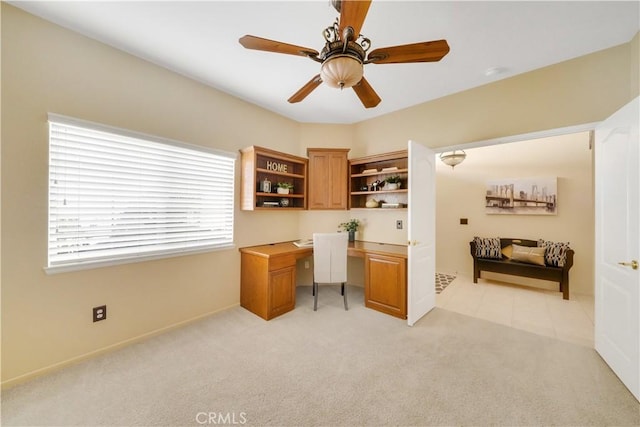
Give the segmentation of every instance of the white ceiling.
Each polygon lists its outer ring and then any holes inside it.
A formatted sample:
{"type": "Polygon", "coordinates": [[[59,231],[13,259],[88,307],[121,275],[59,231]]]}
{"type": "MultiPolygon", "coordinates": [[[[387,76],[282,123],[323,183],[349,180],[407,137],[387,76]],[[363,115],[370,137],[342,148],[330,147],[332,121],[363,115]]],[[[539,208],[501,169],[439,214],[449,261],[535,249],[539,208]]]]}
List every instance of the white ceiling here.
{"type": "Polygon", "coordinates": [[[243,99],[300,122],[337,123],[353,123],[402,109],[444,96],[627,42],[640,30],[640,1],[539,2],[373,1],[360,33],[372,40],[371,49],[446,38],[451,48],[449,55],[435,63],[365,65],[365,77],[383,100],[376,108],[365,109],[351,89],[341,91],[322,84],[301,103],[289,104],[286,100],[319,71],[319,64],[307,58],[245,49],[237,42],[240,37],[248,34],[320,50],[323,46],[322,30],[332,24],[338,15],[328,1],[230,1],[54,2],[48,1],[8,2],[17,7],[243,99]],[[498,67],[504,71],[498,75],[486,76],[486,70],[498,67]]]}

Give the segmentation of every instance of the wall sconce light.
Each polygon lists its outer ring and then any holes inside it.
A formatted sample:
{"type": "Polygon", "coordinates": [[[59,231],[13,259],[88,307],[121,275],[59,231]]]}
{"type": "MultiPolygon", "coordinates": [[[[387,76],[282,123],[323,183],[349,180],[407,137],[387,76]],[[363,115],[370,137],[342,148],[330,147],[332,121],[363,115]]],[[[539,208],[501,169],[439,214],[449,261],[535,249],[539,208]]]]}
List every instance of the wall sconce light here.
{"type": "Polygon", "coordinates": [[[440,156],[441,161],[447,165],[453,168],[457,165],[461,163],[466,158],[466,154],[463,150],[455,151],[448,153],[441,153],[440,156]]]}

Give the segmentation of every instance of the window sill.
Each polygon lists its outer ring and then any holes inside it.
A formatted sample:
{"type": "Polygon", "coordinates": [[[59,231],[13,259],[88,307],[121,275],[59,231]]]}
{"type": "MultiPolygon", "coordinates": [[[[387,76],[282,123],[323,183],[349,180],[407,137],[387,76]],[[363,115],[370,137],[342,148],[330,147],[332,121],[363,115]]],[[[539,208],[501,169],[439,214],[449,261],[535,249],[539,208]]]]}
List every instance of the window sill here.
{"type": "Polygon", "coordinates": [[[189,250],[162,252],[137,256],[131,255],[121,258],[114,258],[102,260],[87,261],[70,264],[52,266],[43,268],[46,274],[48,275],[99,268],[148,261],[163,259],[181,256],[192,255],[222,250],[235,249],[235,244],[231,243],[226,245],[218,245],[189,250]]]}

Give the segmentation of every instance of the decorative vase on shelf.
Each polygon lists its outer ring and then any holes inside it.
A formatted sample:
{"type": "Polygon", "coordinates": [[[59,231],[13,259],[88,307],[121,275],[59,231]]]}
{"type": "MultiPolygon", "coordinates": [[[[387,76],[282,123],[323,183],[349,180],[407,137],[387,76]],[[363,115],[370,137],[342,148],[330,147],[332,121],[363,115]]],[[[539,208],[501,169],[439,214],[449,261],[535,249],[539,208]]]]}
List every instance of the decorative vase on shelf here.
{"type": "Polygon", "coordinates": [[[366,201],[365,206],[368,208],[376,208],[379,206],[379,202],[375,199],[371,199],[366,201]]]}
{"type": "Polygon", "coordinates": [[[387,183],[386,186],[387,188],[385,189],[390,190],[396,190],[400,188],[400,183],[387,183]]]}
{"type": "Polygon", "coordinates": [[[350,242],[354,242],[355,240],[355,231],[353,230],[349,230],[348,233],[348,241],[350,242]]]}
{"type": "Polygon", "coordinates": [[[277,193],[280,194],[289,194],[289,188],[278,187],[277,189],[277,193]]]}

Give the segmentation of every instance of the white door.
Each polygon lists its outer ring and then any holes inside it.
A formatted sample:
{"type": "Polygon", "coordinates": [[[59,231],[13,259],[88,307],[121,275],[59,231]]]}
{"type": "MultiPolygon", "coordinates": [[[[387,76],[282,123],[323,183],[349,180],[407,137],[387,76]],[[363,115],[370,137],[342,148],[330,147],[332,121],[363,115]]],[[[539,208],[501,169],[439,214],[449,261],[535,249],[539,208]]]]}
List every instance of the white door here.
{"type": "Polygon", "coordinates": [[[409,159],[408,228],[408,237],[409,241],[408,250],[408,325],[411,326],[435,306],[435,160],[435,153],[422,145],[413,141],[409,141],[408,155],[409,159]]]}
{"type": "Polygon", "coordinates": [[[640,234],[639,200],[640,196],[640,178],[639,173],[640,159],[638,126],[639,118],[639,98],[636,98],[596,128],[595,163],[595,219],[596,229],[595,238],[596,258],[595,273],[596,277],[595,298],[595,346],[596,350],[638,400],[640,400],[640,270],[637,266],[640,256],[639,250],[640,234]]]}

